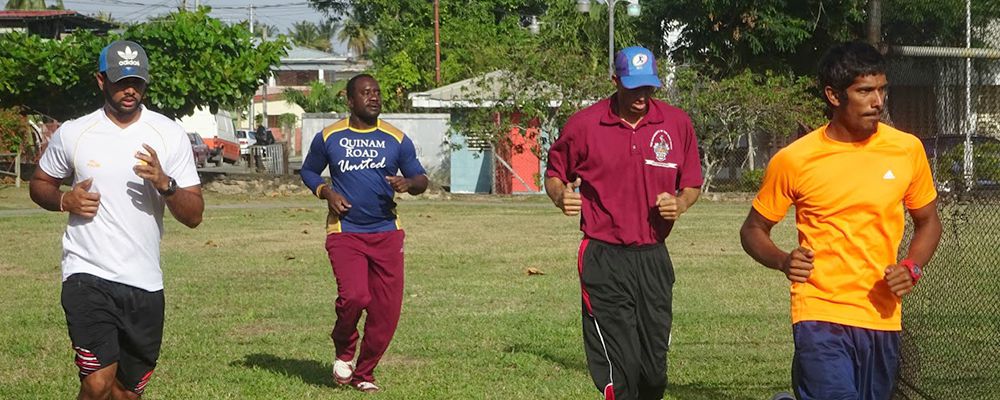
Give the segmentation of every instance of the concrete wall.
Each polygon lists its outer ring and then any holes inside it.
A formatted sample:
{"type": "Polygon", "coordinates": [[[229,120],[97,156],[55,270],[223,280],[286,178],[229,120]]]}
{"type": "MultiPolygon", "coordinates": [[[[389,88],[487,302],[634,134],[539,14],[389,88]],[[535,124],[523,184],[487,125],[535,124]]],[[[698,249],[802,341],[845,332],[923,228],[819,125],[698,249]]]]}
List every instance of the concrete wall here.
{"type": "Polygon", "coordinates": [[[451,152],[451,162],[450,167],[451,180],[450,192],[455,193],[492,193],[493,155],[490,149],[470,149],[466,142],[465,137],[461,135],[454,135],[452,139],[457,148],[451,152]]]}
{"type": "MultiPolygon", "coordinates": [[[[398,114],[381,114],[380,118],[403,131],[414,143],[418,158],[427,171],[429,177],[434,185],[450,186],[450,148],[448,142],[448,132],[450,128],[450,115],[445,113],[425,114],[398,114]]],[[[349,116],[347,114],[325,113],[304,113],[302,117],[302,150],[303,158],[307,155],[314,136],[327,126],[349,116]]],[[[327,171],[323,176],[329,176],[327,171]]]]}

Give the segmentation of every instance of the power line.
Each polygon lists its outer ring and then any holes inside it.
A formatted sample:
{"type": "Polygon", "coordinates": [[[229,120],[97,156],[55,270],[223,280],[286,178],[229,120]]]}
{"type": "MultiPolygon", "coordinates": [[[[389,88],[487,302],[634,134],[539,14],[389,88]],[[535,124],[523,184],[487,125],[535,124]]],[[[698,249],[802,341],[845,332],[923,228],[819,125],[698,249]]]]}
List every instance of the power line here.
{"type": "MultiPolygon", "coordinates": [[[[255,9],[282,8],[298,6],[309,6],[312,4],[307,2],[300,3],[277,4],[267,5],[253,5],[254,10],[255,9]]],[[[218,7],[212,7],[211,6],[212,10],[238,9],[246,9],[246,6],[220,6],[218,7]]]]}

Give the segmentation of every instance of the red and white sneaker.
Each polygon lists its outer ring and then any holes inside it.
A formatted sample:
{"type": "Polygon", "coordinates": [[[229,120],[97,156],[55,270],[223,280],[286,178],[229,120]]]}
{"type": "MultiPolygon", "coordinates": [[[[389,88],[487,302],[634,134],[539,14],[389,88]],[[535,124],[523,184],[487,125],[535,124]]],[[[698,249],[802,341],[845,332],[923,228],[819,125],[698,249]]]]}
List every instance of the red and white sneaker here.
{"type": "Polygon", "coordinates": [[[335,359],[332,372],[332,376],[336,383],[343,385],[349,384],[352,380],[354,369],[353,363],[345,361],[339,359],[335,359]]]}

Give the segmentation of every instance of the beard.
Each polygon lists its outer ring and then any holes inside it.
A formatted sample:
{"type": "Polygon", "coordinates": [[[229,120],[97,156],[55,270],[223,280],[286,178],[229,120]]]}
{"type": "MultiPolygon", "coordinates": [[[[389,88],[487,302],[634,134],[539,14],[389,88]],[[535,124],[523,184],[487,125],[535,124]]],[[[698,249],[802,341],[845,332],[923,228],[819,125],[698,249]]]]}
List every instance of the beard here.
{"type": "Polygon", "coordinates": [[[142,99],[142,95],[134,96],[123,96],[120,100],[116,101],[112,93],[105,89],[103,93],[105,99],[105,103],[112,109],[114,113],[120,116],[128,116],[137,112],[140,110],[142,99]],[[125,100],[130,100],[134,103],[130,106],[123,105],[125,100]]]}

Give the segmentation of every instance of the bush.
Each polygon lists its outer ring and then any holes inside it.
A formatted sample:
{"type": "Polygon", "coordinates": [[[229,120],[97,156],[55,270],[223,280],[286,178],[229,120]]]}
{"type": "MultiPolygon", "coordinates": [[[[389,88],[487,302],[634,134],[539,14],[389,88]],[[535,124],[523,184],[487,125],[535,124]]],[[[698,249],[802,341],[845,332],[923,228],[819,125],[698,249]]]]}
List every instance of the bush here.
{"type": "Polygon", "coordinates": [[[23,142],[28,131],[25,118],[15,108],[0,108],[0,153],[16,153],[23,142]]]}
{"type": "MultiPolygon", "coordinates": [[[[973,144],[973,186],[992,186],[1000,184],[1000,142],[993,140],[973,144]]],[[[965,185],[963,172],[964,156],[964,146],[956,145],[941,156],[938,161],[938,175],[936,180],[948,187],[959,188],[965,185]]]]}
{"type": "Polygon", "coordinates": [[[741,173],[740,182],[741,191],[754,192],[758,191],[763,181],[765,170],[763,169],[751,169],[749,170],[745,170],[741,173]]]}

